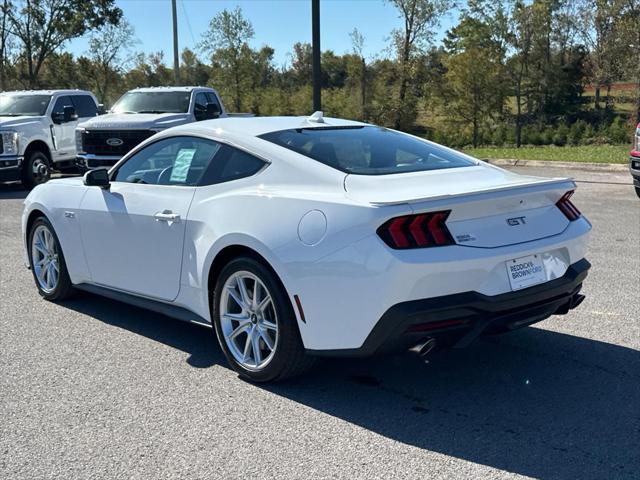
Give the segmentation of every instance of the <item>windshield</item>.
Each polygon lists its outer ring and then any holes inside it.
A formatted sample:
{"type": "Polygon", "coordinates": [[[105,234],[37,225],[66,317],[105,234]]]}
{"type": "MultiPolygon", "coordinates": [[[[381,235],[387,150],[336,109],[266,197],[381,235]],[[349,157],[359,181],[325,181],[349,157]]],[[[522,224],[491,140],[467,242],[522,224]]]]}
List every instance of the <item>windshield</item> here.
{"type": "Polygon", "coordinates": [[[190,101],[191,92],[130,92],[123,95],[116,103],[111,110],[114,113],[187,113],[190,101]]]}
{"type": "Polygon", "coordinates": [[[371,175],[402,173],[473,166],[475,162],[458,153],[420,139],[380,127],[366,126],[364,127],[335,127],[303,128],[267,133],[260,137],[347,173],[371,175]]]}
{"type": "Polygon", "coordinates": [[[0,116],[43,116],[51,99],[51,95],[0,95],[0,116]]]}

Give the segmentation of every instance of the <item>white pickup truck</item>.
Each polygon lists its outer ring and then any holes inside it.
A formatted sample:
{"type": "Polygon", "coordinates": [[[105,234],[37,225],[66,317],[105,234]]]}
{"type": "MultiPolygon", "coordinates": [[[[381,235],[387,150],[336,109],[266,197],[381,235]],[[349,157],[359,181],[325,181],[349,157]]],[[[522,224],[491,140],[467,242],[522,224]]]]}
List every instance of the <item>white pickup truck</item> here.
{"type": "Polygon", "coordinates": [[[75,162],[76,156],[75,129],[79,123],[99,114],[99,106],[93,94],[83,90],[40,90],[5,92],[0,94],[0,181],[21,180],[25,187],[30,188],[48,180],[52,169],[63,170],[76,167],[75,162]]]}
{"type": "Polygon", "coordinates": [[[78,151],[78,165],[82,168],[91,169],[112,166],[123,156],[144,140],[162,130],[187,123],[228,116],[216,91],[206,87],[152,87],[135,89],[126,93],[116,102],[108,113],[80,124],[76,130],[76,147],[78,151]]]}

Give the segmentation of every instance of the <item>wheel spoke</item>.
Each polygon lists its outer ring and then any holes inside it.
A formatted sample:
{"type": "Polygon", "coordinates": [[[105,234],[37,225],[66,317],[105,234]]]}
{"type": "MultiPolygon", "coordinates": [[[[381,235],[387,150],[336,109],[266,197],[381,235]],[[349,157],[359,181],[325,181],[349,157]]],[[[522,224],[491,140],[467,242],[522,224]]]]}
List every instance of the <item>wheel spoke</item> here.
{"type": "Polygon", "coordinates": [[[272,322],[268,320],[263,320],[261,323],[263,327],[270,330],[277,331],[277,324],[272,322]]]}
{"type": "Polygon", "coordinates": [[[49,275],[49,266],[47,263],[47,265],[43,270],[43,281],[45,288],[49,289],[50,288],[49,275]]]}
{"type": "Polygon", "coordinates": [[[240,324],[235,330],[233,330],[229,336],[229,339],[234,340],[235,340],[237,336],[250,329],[251,325],[248,321],[247,323],[240,324]]]}
{"type": "Polygon", "coordinates": [[[242,324],[251,322],[248,316],[242,313],[225,313],[221,316],[226,319],[230,321],[239,322],[242,324]]]}
{"type": "Polygon", "coordinates": [[[257,310],[264,314],[266,308],[271,302],[271,296],[267,294],[260,302],[257,307],[257,310]]]}
{"type": "Polygon", "coordinates": [[[36,267],[36,274],[41,283],[44,284],[45,282],[45,275],[46,265],[42,265],[44,266],[36,267]]]}
{"type": "Polygon", "coordinates": [[[259,339],[260,341],[260,335],[255,331],[254,331],[251,339],[253,352],[254,356],[255,366],[258,366],[262,361],[262,356],[260,348],[259,339]]]}
{"type": "Polygon", "coordinates": [[[244,310],[246,309],[246,306],[238,294],[233,286],[229,286],[228,285],[227,290],[230,296],[238,306],[244,310]]]}
{"type": "Polygon", "coordinates": [[[254,286],[252,300],[252,306],[254,310],[257,308],[259,295],[260,286],[260,282],[256,279],[254,282],[254,286]]]}
{"type": "Polygon", "coordinates": [[[245,344],[243,354],[243,362],[247,362],[250,358],[250,351],[252,347],[252,331],[249,331],[245,341],[245,344]]]}
{"type": "Polygon", "coordinates": [[[47,253],[51,253],[52,251],[51,242],[51,238],[49,233],[45,230],[43,233],[47,253]]]}
{"type": "Polygon", "coordinates": [[[54,289],[57,284],[57,273],[54,267],[53,262],[49,262],[49,268],[50,288],[54,289]]]}
{"type": "Polygon", "coordinates": [[[271,351],[273,351],[275,346],[273,341],[266,330],[260,330],[260,336],[263,340],[266,345],[269,349],[271,351]]]}
{"type": "Polygon", "coordinates": [[[237,282],[238,287],[243,303],[244,307],[250,307],[251,303],[249,295],[243,277],[238,276],[236,280],[237,282]]]}
{"type": "Polygon", "coordinates": [[[33,246],[37,251],[39,253],[44,256],[47,254],[46,248],[44,246],[41,242],[40,239],[37,239],[33,246]]]}

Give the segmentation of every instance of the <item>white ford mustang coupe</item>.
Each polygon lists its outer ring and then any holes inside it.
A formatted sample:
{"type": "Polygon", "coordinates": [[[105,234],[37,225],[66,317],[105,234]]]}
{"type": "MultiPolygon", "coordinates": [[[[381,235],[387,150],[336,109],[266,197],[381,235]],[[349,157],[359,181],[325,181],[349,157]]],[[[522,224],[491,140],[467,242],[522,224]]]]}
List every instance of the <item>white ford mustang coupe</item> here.
{"type": "Polygon", "coordinates": [[[185,125],[161,132],[141,144],[109,170],[93,170],[81,178],[55,179],[35,188],[27,197],[22,222],[27,260],[39,292],[45,299],[60,301],[79,288],[189,321],[211,326],[232,368],[253,381],[272,381],[300,373],[320,355],[363,356],[411,348],[424,352],[434,347],[462,347],[483,334],[509,331],[573,309],[585,298],[579,292],[591,264],[584,258],[590,224],[569,200],[576,186],[572,180],[517,175],[414,136],[360,122],[326,118],[319,112],[310,117],[226,118],[185,125]]]}

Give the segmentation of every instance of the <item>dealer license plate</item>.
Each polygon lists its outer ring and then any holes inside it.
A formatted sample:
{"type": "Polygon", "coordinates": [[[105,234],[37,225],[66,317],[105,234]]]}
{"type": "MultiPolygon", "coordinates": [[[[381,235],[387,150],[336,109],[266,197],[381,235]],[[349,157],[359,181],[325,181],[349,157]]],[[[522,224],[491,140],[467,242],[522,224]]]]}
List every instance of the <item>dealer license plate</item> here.
{"type": "Polygon", "coordinates": [[[506,262],[507,272],[509,277],[510,285],[512,290],[518,290],[542,283],[546,281],[546,275],[541,255],[530,255],[523,257],[517,258],[506,262]]]}

